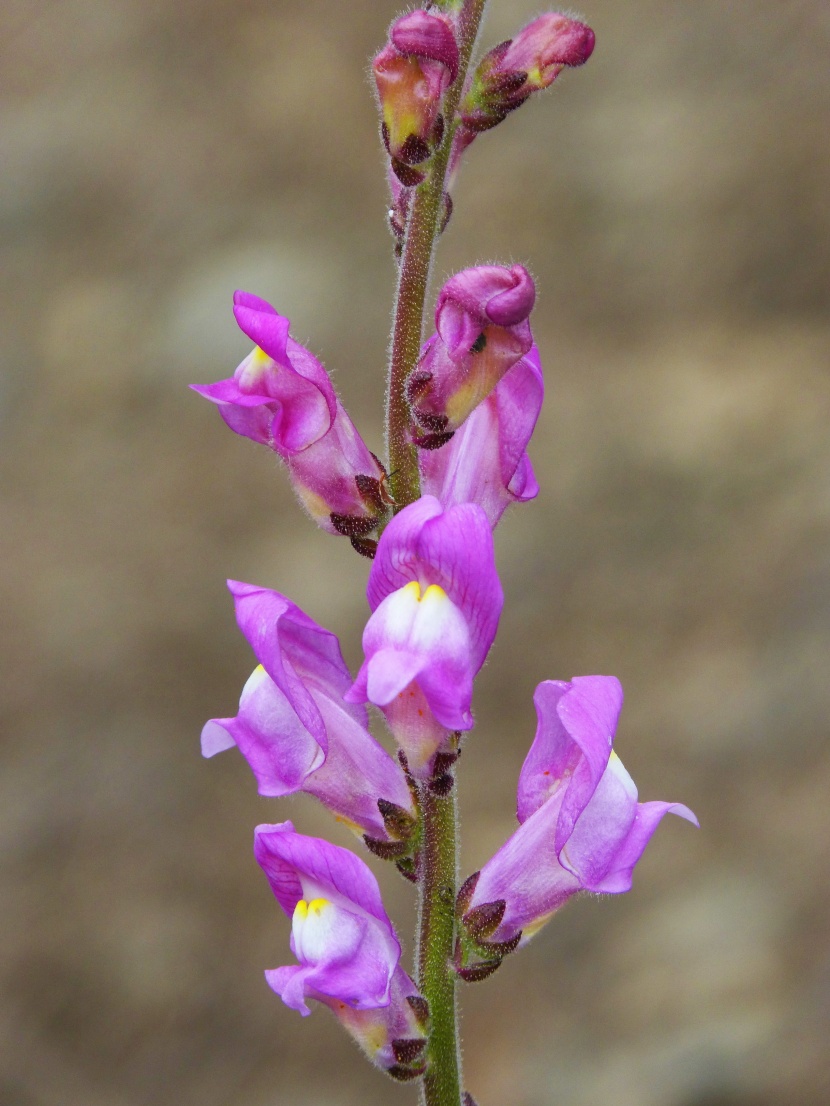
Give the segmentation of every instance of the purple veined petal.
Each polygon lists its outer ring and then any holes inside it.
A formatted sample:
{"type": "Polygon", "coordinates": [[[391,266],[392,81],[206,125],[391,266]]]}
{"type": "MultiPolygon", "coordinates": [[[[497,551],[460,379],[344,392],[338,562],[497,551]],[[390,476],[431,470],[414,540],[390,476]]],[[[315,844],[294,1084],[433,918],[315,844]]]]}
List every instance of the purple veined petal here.
{"type": "Polygon", "coordinates": [[[416,579],[424,590],[432,584],[440,586],[463,614],[470,632],[470,653],[473,672],[477,672],[483,663],[495,636],[503,603],[503,592],[496,572],[491,529],[485,511],[473,504],[454,505],[445,511],[433,496],[424,496],[395,516],[382,535],[369,577],[366,594],[373,612],[386,597],[416,579]]]}

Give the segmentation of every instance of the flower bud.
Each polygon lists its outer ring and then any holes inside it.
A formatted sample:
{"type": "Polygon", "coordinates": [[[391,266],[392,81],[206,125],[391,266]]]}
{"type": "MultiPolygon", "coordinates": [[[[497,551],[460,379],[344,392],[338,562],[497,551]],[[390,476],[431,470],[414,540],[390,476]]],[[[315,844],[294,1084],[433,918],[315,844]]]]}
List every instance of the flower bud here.
{"type": "Polygon", "coordinates": [[[584,64],[591,55],[595,42],[594,32],[584,24],[563,14],[550,12],[542,15],[523,28],[515,38],[497,46],[482,59],[474,75],[460,112],[463,125],[472,132],[487,130],[502,121],[506,115],[517,108],[534,92],[548,87],[564,67],[575,67],[584,64]]]}
{"type": "Polygon", "coordinates": [[[392,24],[388,43],[374,59],[373,69],[381,107],[383,139],[392,160],[392,167],[404,186],[413,186],[423,180],[423,173],[414,168],[428,159],[443,136],[444,122],[440,112],[443,95],[457,75],[459,61],[458,48],[452,28],[446,18],[419,9],[401,17],[392,24]]]}

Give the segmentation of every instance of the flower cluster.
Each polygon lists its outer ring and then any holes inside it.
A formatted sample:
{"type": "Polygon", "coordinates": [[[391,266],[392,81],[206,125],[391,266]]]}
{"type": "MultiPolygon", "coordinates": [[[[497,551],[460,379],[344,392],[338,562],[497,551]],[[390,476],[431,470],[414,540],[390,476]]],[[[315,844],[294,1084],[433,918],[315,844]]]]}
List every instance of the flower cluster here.
{"type": "MultiPolygon", "coordinates": [[[[527,450],[544,398],[542,367],[529,322],[537,294],[530,272],[516,264],[474,266],[450,276],[436,298],[435,329],[406,375],[404,433],[420,495],[396,501],[394,479],[356,430],[320,361],[291,337],[289,320],[255,294],[236,292],[234,317],[255,346],[229,379],[196,387],[235,432],[268,447],[281,458],[302,506],[324,531],[345,537],[371,561],[366,592],[370,612],[362,637],[364,660],[353,678],[335,635],[275,590],[229,580],[238,624],[257,660],[234,717],[210,719],[201,733],[206,758],[235,746],[250,765],[260,794],[275,797],[307,792],[358,835],[373,856],[389,861],[426,896],[435,883],[436,811],[452,801],[462,740],[474,726],[473,687],[496,636],[504,598],[495,563],[493,531],[509,504],[531,501],[539,491],[527,450]],[[381,714],[397,750],[395,757],[369,732],[369,703],[381,714]]],[[[516,832],[457,892],[446,956],[438,949],[437,971],[468,982],[485,979],[578,891],[625,893],[642,852],[666,812],[696,821],[685,805],[639,801],[635,786],[612,747],[622,704],[622,687],[613,676],[586,676],[540,683],[536,691],[537,731],[519,776],[516,832]]],[[[328,1006],[377,1066],[399,1080],[431,1077],[448,1047],[433,1045],[433,993],[443,1003],[448,988],[425,969],[414,983],[401,964],[401,947],[369,867],[351,851],[299,833],[285,822],[256,827],[255,854],[283,911],[291,920],[290,947],[296,962],[266,972],[267,981],[286,1005],[307,1016],[309,998],[328,1006]]],[[[373,66],[393,187],[392,227],[401,239],[412,216],[412,195],[443,160],[499,121],[567,66],[581,65],[593,51],[593,32],[562,14],[541,16],[514,38],[486,54],[464,86],[459,86],[467,0],[446,0],[397,18],[373,66]]],[[[439,909],[451,915],[452,896],[439,909]]]]}

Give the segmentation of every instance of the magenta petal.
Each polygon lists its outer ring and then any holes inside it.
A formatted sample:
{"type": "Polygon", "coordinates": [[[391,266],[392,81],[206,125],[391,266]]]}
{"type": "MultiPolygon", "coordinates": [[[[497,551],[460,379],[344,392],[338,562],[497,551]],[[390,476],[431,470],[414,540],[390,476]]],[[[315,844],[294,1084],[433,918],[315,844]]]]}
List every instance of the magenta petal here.
{"type": "Polygon", "coordinates": [[[408,54],[440,62],[448,69],[448,85],[453,82],[457,74],[459,59],[458,47],[451,27],[443,18],[419,9],[402,16],[395,20],[390,30],[390,38],[395,47],[403,54],[408,54]]]}
{"type": "Polygon", "coordinates": [[[617,678],[600,676],[574,677],[571,689],[559,702],[557,711],[566,730],[578,747],[581,754],[568,785],[557,830],[557,849],[561,849],[564,842],[570,835],[577,820],[593,794],[607,765],[623,700],[622,688],[617,678]]]}
{"type": "MultiPolygon", "coordinates": [[[[288,698],[303,723],[325,749],[325,730],[307,684],[316,687],[331,698],[341,698],[351,684],[351,676],[342,656],[336,635],[324,629],[285,597],[271,590],[236,581],[228,581],[228,586],[234,598],[238,624],[267,673],[288,698]]],[[[361,725],[366,726],[368,721],[365,709],[355,706],[349,712],[361,725]]]]}
{"type": "Polygon", "coordinates": [[[292,917],[292,948],[303,971],[272,976],[269,980],[288,1004],[302,1010],[305,997],[325,997],[338,1000],[355,1009],[368,1009],[390,1005],[392,981],[400,959],[400,946],[380,898],[377,882],[367,866],[355,855],[326,841],[294,833],[291,823],[256,827],[254,853],[284,911],[292,917]]]}
{"type": "Polygon", "coordinates": [[[503,327],[513,327],[527,320],[535,303],[535,285],[527,270],[521,264],[508,267],[490,265],[473,267],[458,272],[446,282],[439,294],[435,314],[436,328],[453,358],[466,354],[476,337],[490,323],[503,327]]]}
{"type": "Polygon", "coordinates": [[[387,596],[416,579],[425,587],[435,583],[441,587],[462,613],[469,627],[471,663],[474,674],[480,668],[494,639],[503,603],[503,593],[496,573],[491,529],[484,510],[473,504],[456,505],[444,510],[438,500],[431,496],[424,496],[394,517],[382,535],[369,577],[366,594],[373,612],[387,596]]]}
{"type": "Polygon", "coordinates": [[[237,290],[234,294],[234,316],[241,330],[261,349],[280,365],[291,368],[287,352],[287,343],[290,324],[288,319],[280,314],[266,301],[252,294],[237,290]]]}
{"type": "Polygon", "coordinates": [[[668,813],[674,814],[690,822],[697,827],[699,823],[693,812],[683,804],[654,801],[638,804],[635,818],[627,835],[604,874],[591,886],[586,889],[597,892],[622,893],[631,889],[633,871],[661,820],[668,813]]]}
{"type": "Polygon", "coordinates": [[[348,850],[331,844],[321,839],[309,837],[296,833],[291,822],[258,826],[255,831],[255,856],[268,877],[273,891],[286,914],[292,916],[297,903],[302,896],[298,872],[331,893],[351,901],[391,930],[391,923],[384,909],[377,881],[365,863],[348,850]]]}
{"type": "Polygon", "coordinates": [[[449,443],[436,450],[420,450],[419,459],[423,492],[437,497],[445,507],[462,502],[477,503],[485,512],[494,528],[510,502],[531,500],[539,491],[526,450],[541,408],[544,390],[537,349],[535,345],[503,378],[488,397],[475,408],[449,443]]]}
{"type": "MultiPolygon", "coordinates": [[[[499,941],[511,939],[518,931],[532,930],[582,888],[577,877],[560,864],[554,841],[559,802],[554,798],[537,810],[521,825],[482,869],[470,904],[471,908],[504,898],[506,904],[504,916],[492,939],[499,941]]],[[[525,941],[533,934],[525,932],[525,941]]]]}
{"type": "Polygon", "coordinates": [[[418,1021],[407,998],[413,997],[421,998],[415,984],[399,966],[393,975],[389,1006],[368,1010],[354,1010],[339,1003],[328,1003],[338,1020],[356,1040],[373,1064],[384,1070],[399,1066],[399,1061],[392,1042],[403,1040],[413,1041],[424,1039],[424,1028],[418,1021]]]}

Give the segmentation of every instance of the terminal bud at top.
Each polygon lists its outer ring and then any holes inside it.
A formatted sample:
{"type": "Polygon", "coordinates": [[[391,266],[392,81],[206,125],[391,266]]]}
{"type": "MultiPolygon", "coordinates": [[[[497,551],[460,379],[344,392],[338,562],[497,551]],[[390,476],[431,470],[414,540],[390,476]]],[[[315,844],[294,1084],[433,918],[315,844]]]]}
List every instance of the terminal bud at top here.
{"type": "Polygon", "coordinates": [[[391,25],[388,43],[373,60],[373,68],[381,109],[383,139],[392,160],[392,167],[404,185],[413,186],[423,179],[422,173],[414,168],[428,159],[442,139],[444,127],[441,107],[444,94],[457,76],[459,60],[458,48],[450,22],[446,17],[419,9],[402,16],[391,25]]]}

